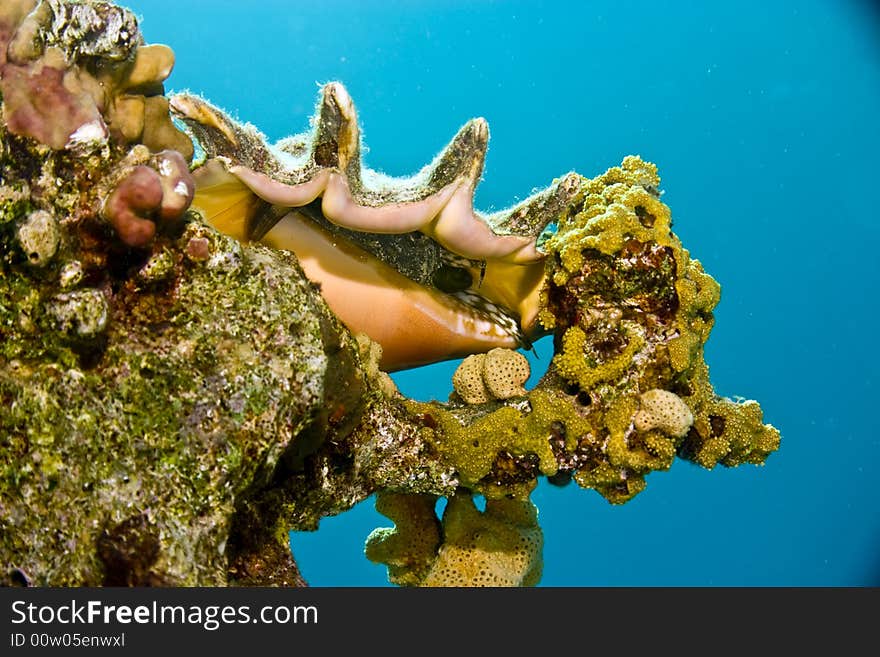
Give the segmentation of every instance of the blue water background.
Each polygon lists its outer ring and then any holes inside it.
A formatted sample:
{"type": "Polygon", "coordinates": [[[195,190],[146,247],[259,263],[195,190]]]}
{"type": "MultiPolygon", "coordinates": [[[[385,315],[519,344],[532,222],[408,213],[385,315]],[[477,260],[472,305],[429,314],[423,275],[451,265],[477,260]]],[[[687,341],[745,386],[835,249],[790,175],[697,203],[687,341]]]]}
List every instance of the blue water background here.
{"type": "MultiPolygon", "coordinates": [[[[146,40],[170,44],[179,58],[168,89],[197,91],[275,139],[306,129],[320,83],[340,79],[355,99],[367,143],[367,165],[393,175],[411,174],[429,161],[467,119],[483,115],[490,123],[492,143],[476,206],[486,211],[505,207],[571,169],[592,177],[632,153],[657,163],[679,237],[723,287],[706,355],[717,392],[760,400],[766,420],[782,430],[782,447],[764,466],[707,471],[683,461],[648,477],[648,489],[622,507],[611,506],[593,491],[541,485],[534,494],[545,536],[543,585],[880,585],[880,446],[877,355],[880,144],[880,21],[872,3],[840,0],[794,2],[582,2],[218,1],[140,0],[126,3],[140,15],[146,40]]],[[[294,554],[311,585],[387,585],[385,569],[363,558],[363,541],[373,528],[390,524],[366,502],[338,517],[323,520],[318,532],[293,535],[294,554]]],[[[402,391],[419,399],[447,399],[454,362],[396,375],[402,391]]],[[[538,344],[542,371],[552,353],[550,344],[538,344]]]]}

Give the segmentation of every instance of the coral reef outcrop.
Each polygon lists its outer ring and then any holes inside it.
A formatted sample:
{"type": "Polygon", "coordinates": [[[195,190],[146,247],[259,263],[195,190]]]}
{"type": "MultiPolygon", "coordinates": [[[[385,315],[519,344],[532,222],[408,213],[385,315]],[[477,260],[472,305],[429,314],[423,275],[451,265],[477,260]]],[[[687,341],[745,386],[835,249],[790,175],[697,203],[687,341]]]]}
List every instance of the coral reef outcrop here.
{"type": "MultiPolygon", "coordinates": [[[[136,90],[160,99],[162,81],[170,69],[170,50],[141,44],[134,15],[109,3],[11,2],[0,10],[2,121],[0,138],[0,528],[1,581],[45,585],[154,584],[181,585],[301,581],[285,542],[251,532],[236,539],[236,507],[244,491],[261,484],[321,403],[326,360],[321,334],[322,306],[290,254],[261,247],[245,247],[207,227],[188,209],[194,189],[186,159],[192,150],[183,132],[164,140],[112,130],[120,118],[119,104],[136,90]],[[84,118],[99,127],[91,141],[70,142],[83,129],[84,118]],[[260,544],[258,555],[247,546],[260,544]]],[[[153,116],[161,132],[172,124],[167,111],[153,116]]]]}
{"type": "Polygon", "coordinates": [[[717,396],[702,354],[721,289],[674,235],[655,166],[633,155],[593,179],[570,173],[520,205],[489,217],[473,210],[472,199],[489,136],[485,120],[471,120],[433,162],[407,182],[382,176],[363,167],[355,106],[340,82],[324,86],[312,132],[269,145],[255,127],[239,124],[202,98],[163,95],[174,57],[166,46],[144,44],[131,11],[95,0],[13,0],[0,7],[0,581],[11,584],[62,585],[303,585],[289,546],[289,530],[308,531],[375,493],[379,510],[395,523],[370,535],[365,554],[388,567],[390,580],[403,586],[535,585],[541,577],[542,536],[530,495],[541,476],[560,486],[573,481],[618,505],[646,489],[647,476],[683,458],[707,468],[763,463],[779,445],[779,431],[764,423],[759,404],[717,396]],[[399,394],[388,370],[463,356],[449,401],[417,402],[399,394]],[[529,364],[514,348],[552,332],[555,354],[537,384],[525,390],[529,364]],[[207,158],[192,163],[192,138],[174,128],[169,107],[182,117],[207,158]],[[442,518],[434,511],[439,498],[447,498],[442,518]]]}

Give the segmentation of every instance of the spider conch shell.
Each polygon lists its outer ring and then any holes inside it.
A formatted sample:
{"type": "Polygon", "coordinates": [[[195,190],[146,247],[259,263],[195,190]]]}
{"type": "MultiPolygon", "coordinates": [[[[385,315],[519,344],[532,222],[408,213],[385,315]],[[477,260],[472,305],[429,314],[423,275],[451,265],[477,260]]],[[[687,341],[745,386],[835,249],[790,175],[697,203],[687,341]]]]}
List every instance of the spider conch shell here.
{"type": "Polygon", "coordinates": [[[311,133],[288,138],[271,147],[253,126],[239,124],[198,96],[183,94],[172,97],[171,107],[188,126],[207,157],[194,173],[198,190],[193,203],[215,227],[243,241],[252,239],[295,252],[308,278],[319,284],[327,304],[352,331],[364,333],[383,346],[382,369],[396,370],[488,351],[494,348],[526,346],[543,332],[537,321],[540,291],[545,281],[544,255],[539,248],[541,234],[571,207],[584,179],[572,172],[513,208],[489,215],[473,210],[473,193],[483,171],[489,133],[485,119],[471,119],[436,158],[413,177],[393,178],[371,170],[362,164],[360,132],[353,102],[342,84],[335,82],[324,85],[311,133]]]}

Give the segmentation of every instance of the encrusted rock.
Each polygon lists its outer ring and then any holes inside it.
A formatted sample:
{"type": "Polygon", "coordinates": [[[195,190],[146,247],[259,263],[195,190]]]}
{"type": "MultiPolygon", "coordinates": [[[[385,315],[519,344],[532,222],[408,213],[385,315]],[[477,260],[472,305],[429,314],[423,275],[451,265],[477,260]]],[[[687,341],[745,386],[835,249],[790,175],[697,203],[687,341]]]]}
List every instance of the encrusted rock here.
{"type": "Polygon", "coordinates": [[[58,294],[48,303],[47,311],[56,320],[58,329],[66,334],[80,338],[93,338],[102,333],[107,327],[109,316],[109,306],[105,295],[100,290],[82,290],[58,294]]]}
{"type": "Polygon", "coordinates": [[[67,290],[75,287],[83,280],[84,274],[82,263],[78,260],[73,260],[63,265],[59,275],[59,284],[61,288],[67,290]]]}
{"type": "Polygon", "coordinates": [[[54,149],[93,149],[112,137],[121,144],[144,143],[155,152],[170,149],[178,151],[188,160],[193,156],[191,140],[173,126],[162,84],[171,72],[174,61],[173,52],[165,45],[143,45],[134,13],[108,2],[49,0],[8,0],[0,10],[0,81],[8,129],[14,134],[32,138],[54,149]]]}
{"type": "Polygon", "coordinates": [[[18,237],[20,245],[30,263],[36,266],[44,266],[53,258],[58,249],[60,238],[60,232],[57,220],[52,214],[43,210],[37,210],[28,216],[18,229],[18,237]]]}
{"type": "Polygon", "coordinates": [[[138,272],[138,276],[144,283],[152,283],[168,279],[174,273],[175,259],[172,253],[168,249],[164,249],[158,253],[153,254],[138,272]]]}

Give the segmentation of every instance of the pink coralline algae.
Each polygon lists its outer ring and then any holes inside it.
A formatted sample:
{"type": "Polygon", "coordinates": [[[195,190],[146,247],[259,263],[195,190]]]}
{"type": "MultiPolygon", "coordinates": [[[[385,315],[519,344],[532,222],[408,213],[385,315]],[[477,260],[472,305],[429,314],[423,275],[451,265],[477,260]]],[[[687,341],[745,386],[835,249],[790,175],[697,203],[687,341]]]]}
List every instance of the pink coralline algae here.
{"type": "Polygon", "coordinates": [[[153,166],[139,165],[132,168],[116,186],[105,202],[103,214],[115,229],[121,241],[130,247],[146,247],[153,239],[159,225],[181,219],[192,201],[195,185],[183,156],[178,152],[165,150],[150,160],[153,166]]]}
{"type": "Polygon", "coordinates": [[[33,138],[57,150],[73,144],[81,138],[104,138],[107,134],[107,129],[96,105],[89,94],[84,91],[77,78],[66,69],[63,59],[58,67],[54,65],[50,58],[45,58],[33,63],[19,66],[8,63],[2,67],[2,77],[0,81],[6,112],[7,127],[12,134],[33,138]]]}

